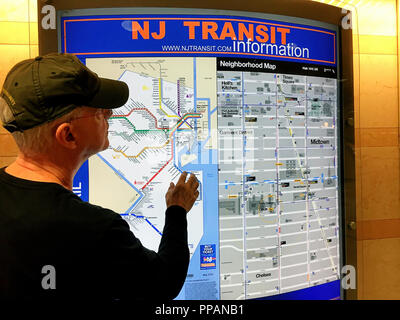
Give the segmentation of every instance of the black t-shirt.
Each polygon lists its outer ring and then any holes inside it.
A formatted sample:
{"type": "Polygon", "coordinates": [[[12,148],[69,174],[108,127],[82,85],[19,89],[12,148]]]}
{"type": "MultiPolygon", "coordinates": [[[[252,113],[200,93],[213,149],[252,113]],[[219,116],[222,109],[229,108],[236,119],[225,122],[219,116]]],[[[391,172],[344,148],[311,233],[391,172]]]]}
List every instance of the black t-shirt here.
{"type": "Polygon", "coordinates": [[[177,205],[167,209],[164,229],[158,252],[146,249],[130,230],[126,221],[118,214],[110,210],[84,202],[70,191],[57,184],[29,181],[6,174],[4,167],[0,172],[0,300],[34,299],[105,300],[127,299],[132,300],[161,299],[172,299],[178,294],[185,280],[189,262],[186,211],[177,205]],[[55,273],[55,289],[43,289],[43,283],[53,284],[53,269],[55,273]]]}

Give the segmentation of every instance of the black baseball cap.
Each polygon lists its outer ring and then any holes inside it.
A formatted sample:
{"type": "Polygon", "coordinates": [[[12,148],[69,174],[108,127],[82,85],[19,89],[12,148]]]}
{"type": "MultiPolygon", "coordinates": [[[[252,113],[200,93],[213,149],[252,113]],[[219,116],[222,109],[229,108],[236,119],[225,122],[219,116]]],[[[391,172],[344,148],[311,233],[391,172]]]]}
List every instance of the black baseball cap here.
{"type": "Polygon", "coordinates": [[[68,113],[77,107],[84,106],[106,109],[118,108],[125,104],[129,96],[129,90],[127,85],[121,81],[98,77],[97,74],[88,69],[76,56],[69,54],[60,54],[54,53],[22,61],[14,66],[9,72],[6,78],[0,96],[7,102],[9,109],[0,107],[0,118],[4,127],[10,132],[26,130],[51,121],[68,113]]]}

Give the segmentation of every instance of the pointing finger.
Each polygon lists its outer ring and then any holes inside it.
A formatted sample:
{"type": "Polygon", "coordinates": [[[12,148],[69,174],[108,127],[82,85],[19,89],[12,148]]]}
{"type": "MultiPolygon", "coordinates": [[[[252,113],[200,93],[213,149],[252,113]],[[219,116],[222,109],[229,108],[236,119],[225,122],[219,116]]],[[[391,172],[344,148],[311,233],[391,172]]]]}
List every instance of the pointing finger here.
{"type": "Polygon", "coordinates": [[[197,178],[193,184],[192,183],[192,187],[195,191],[199,186],[200,184],[198,179],[197,178]]]}
{"type": "Polygon", "coordinates": [[[194,186],[196,182],[197,184],[198,182],[198,181],[195,175],[192,173],[189,178],[187,182],[189,185],[194,186]]]}
{"type": "Polygon", "coordinates": [[[181,175],[177,183],[178,184],[184,184],[186,181],[187,176],[187,172],[185,170],[181,175]]]}

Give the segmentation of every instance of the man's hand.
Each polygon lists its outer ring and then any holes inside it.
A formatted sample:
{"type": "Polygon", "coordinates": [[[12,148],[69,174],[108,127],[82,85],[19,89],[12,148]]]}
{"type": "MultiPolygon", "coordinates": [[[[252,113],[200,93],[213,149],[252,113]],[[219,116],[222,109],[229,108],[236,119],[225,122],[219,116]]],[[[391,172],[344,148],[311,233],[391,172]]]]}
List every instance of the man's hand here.
{"type": "Polygon", "coordinates": [[[167,208],[171,206],[176,205],[183,207],[187,212],[189,212],[198,196],[199,196],[199,192],[197,190],[199,183],[197,179],[194,174],[191,174],[189,178],[186,183],[187,172],[183,172],[180,177],[176,185],[171,181],[170,186],[165,196],[167,208]]]}

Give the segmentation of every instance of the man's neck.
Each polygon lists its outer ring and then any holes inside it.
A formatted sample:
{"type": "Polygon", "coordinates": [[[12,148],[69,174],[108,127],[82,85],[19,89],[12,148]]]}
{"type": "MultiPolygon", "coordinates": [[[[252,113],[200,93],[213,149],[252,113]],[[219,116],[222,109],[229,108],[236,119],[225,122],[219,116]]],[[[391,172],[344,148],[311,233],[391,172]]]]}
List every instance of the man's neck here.
{"type": "Polygon", "coordinates": [[[27,180],[42,182],[48,182],[55,183],[59,184],[65,188],[72,191],[73,179],[76,171],[71,168],[65,167],[60,167],[50,162],[37,159],[28,158],[20,154],[14,162],[4,170],[9,174],[13,176],[27,180]]]}

